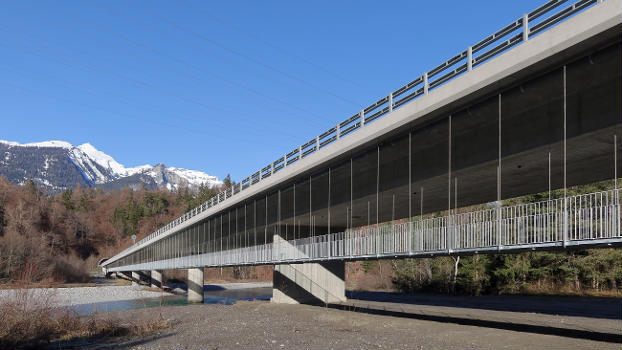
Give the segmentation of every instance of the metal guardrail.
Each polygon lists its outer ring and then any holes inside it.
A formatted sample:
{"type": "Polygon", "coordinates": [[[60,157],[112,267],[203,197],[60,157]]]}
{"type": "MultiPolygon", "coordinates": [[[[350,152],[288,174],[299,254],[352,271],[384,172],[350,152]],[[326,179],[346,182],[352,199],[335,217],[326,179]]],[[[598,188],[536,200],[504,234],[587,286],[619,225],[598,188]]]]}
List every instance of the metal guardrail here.
{"type": "Polygon", "coordinates": [[[272,243],[223,251],[205,253],[206,243],[192,245],[189,250],[194,255],[180,256],[181,252],[177,252],[175,258],[159,260],[155,256],[143,262],[139,256],[127,265],[111,267],[108,271],[175,269],[198,267],[219,267],[223,266],[294,263],[333,260],[440,255],[494,252],[555,247],[578,246],[592,246],[602,244],[622,244],[622,209],[619,189],[539,202],[502,207],[416,220],[406,222],[373,226],[306,238],[287,241],[278,239],[272,243]]]}
{"type": "Polygon", "coordinates": [[[383,116],[455,78],[475,68],[490,59],[550,28],[567,18],[603,0],[579,0],[566,7],[559,8],[569,0],[551,0],[530,12],[498,31],[427,72],[370,105],[354,115],[293,150],[229,188],[164,226],[108,260],[107,264],[115,261],[131,249],[139,247],[195,216],[258,183],[285,168],[312,154],[383,116]]]}

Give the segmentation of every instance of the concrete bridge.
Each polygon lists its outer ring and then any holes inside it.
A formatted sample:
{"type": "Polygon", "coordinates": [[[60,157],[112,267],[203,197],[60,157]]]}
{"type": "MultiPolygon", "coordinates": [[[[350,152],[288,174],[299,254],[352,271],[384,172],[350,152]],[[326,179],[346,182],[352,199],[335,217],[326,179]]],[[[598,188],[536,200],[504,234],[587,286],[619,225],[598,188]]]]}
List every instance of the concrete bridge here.
{"type": "Polygon", "coordinates": [[[203,268],[210,267],[274,264],[274,302],[337,302],[345,300],[344,265],[349,260],[455,255],[618,245],[622,244],[619,178],[622,126],[621,56],[622,52],[622,0],[552,1],[548,2],[367,107],[309,141],[113,257],[100,263],[106,271],[149,275],[157,286],[165,269],[188,269],[189,301],[202,301],[203,268]],[[568,187],[608,180],[609,187],[587,193],[569,192],[568,187]],[[530,200],[516,198],[531,194],[539,194],[530,200]]]}

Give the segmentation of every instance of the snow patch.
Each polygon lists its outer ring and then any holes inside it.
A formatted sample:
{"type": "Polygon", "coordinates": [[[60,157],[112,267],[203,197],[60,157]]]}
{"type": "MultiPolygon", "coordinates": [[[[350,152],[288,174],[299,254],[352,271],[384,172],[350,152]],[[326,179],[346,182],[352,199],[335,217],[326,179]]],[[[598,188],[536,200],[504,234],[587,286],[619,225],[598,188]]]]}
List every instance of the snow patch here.
{"type": "Polygon", "coordinates": [[[143,173],[153,168],[153,166],[146,164],[148,165],[144,165],[130,168],[125,168],[125,174],[126,176],[130,176],[136,174],[143,173]]]}
{"type": "Polygon", "coordinates": [[[216,176],[212,176],[204,173],[200,171],[184,169],[182,168],[168,167],[167,170],[177,175],[184,180],[189,183],[197,186],[203,184],[211,188],[216,185],[221,185],[222,183],[216,176]]]}
{"type": "Polygon", "coordinates": [[[54,140],[41,142],[29,143],[21,144],[17,142],[8,141],[4,140],[0,140],[0,143],[6,144],[10,146],[32,147],[47,148],[59,148],[70,149],[74,146],[69,143],[64,141],[54,140]]]}
{"type": "Polygon", "coordinates": [[[93,161],[112,173],[118,175],[125,174],[125,167],[119,163],[115,161],[112,157],[98,150],[93,146],[89,143],[85,143],[75,148],[77,148],[85,154],[93,161]]]}

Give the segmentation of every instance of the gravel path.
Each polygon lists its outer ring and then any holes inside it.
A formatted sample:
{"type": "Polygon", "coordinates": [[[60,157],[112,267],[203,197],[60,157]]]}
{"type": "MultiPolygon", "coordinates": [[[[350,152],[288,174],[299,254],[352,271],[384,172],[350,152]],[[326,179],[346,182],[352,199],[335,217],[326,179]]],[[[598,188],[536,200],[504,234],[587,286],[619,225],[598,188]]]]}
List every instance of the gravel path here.
{"type": "Polygon", "coordinates": [[[160,297],[164,293],[164,295],[172,295],[172,294],[161,292],[150,291],[138,286],[100,286],[96,287],[82,287],[60,288],[13,289],[0,290],[0,298],[5,300],[12,298],[22,298],[26,297],[41,300],[47,299],[52,305],[65,306],[105,302],[129,300],[160,297]]]}

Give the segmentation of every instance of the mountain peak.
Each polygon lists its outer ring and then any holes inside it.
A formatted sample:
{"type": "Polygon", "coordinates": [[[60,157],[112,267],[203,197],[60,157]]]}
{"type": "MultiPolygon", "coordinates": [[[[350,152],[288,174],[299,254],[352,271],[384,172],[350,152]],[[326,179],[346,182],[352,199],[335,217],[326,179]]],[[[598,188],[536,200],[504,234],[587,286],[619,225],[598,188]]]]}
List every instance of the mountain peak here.
{"type": "Polygon", "coordinates": [[[214,186],[223,184],[218,178],[196,170],[188,170],[174,167],[168,168],[163,163],[159,163],[155,166],[145,165],[130,168],[126,168],[109,155],[99,150],[90,143],[84,143],[78,146],[62,141],[48,141],[22,144],[15,142],[0,140],[0,175],[4,175],[11,181],[15,183],[24,183],[27,179],[31,179],[41,186],[53,192],[58,192],[77,185],[113,189],[125,187],[140,188],[144,185],[150,188],[164,188],[175,190],[182,186],[197,190],[201,185],[214,186]]]}
{"type": "Polygon", "coordinates": [[[89,143],[85,143],[77,147],[79,149],[94,161],[105,169],[110,171],[116,175],[121,176],[125,175],[127,172],[125,167],[119,163],[115,161],[112,157],[100,151],[93,146],[89,143]]]}

